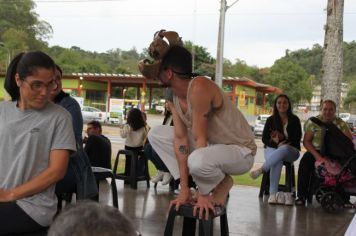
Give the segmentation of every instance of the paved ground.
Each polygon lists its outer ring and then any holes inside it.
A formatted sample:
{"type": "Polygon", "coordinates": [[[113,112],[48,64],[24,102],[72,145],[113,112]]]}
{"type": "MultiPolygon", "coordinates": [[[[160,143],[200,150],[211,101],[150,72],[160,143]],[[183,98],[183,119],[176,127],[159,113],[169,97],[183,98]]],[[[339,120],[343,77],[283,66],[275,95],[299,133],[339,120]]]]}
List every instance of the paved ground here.
{"type": "MultiPolygon", "coordinates": [[[[344,234],[356,210],[342,210],[335,214],[326,213],[315,200],[313,204],[307,207],[286,206],[276,205],[269,205],[266,199],[258,198],[258,188],[242,186],[234,186],[230,192],[230,197],[227,208],[230,235],[259,236],[266,236],[264,235],[299,236],[319,235],[328,236],[340,236],[344,234]]],[[[156,190],[152,187],[147,189],[145,182],[140,182],[137,191],[123,185],[122,181],[117,180],[118,190],[119,210],[128,217],[132,219],[137,229],[141,232],[143,236],[156,236],[163,235],[167,217],[169,202],[176,196],[168,191],[168,187],[159,185],[156,190]]],[[[100,189],[100,203],[111,205],[111,201],[110,187],[107,182],[101,182],[100,189]]],[[[181,235],[182,219],[178,218],[175,222],[174,235],[181,235]]],[[[214,228],[214,235],[220,235],[219,230],[219,221],[215,219],[214,228]]]]}
{"type": "MultiPolygon", "coordinates": [[[[316,201],[311,205],[307,207],[283,206],[273,206],[268,204],[266,198],[262,199],[258,198],[258,188],[242,186],[234,186],[230,193],[230,198],[227,206],[230,235],[249,235],[253,236],[258,235],[294,235],[298,236],[319,235],[343,235],[354,214],[354,210],[342,210],[335,214],[329,214],[324,212],[316,201]]],[[[168,187],[159,185],[156,189],[152,188],[147,188],[144,182],[139,183],[137,190],[130,189],[128,186],[124,186],[122,181],[116,180],[118,189],[119,210],[133,220],[136,227],[144,236],[154,236],[163,235],[165,226],[169,203],[176,195],[168,191],[168,187]]],[[[124,140],[118,137],[118,127],[104,127],[104,134],[108,136],[112,139],[113,147],[113,155],[116,155],[117,150],[123,148],[124,140]]],[[[100,186],[100,202],[104,204],[112,205],[110,189],[108,183],[104,181],[100,186]]],[[[260,165],[264,161],[262,143],[259,138],[255,140],[258,146],[258,152],[256,156],[256,165],[260,165]]],[[[160,124],[163,118],[162,116],[148,116],[148,122],[151,127],[160,124]]],[[[181,235],[182,219],[180,218],[176,220],[174,231],[174,235],[181,235]]],[[[214,227],[215,231],[215,235],[219,235],[219,225],[217,220],[214,227]]]]}

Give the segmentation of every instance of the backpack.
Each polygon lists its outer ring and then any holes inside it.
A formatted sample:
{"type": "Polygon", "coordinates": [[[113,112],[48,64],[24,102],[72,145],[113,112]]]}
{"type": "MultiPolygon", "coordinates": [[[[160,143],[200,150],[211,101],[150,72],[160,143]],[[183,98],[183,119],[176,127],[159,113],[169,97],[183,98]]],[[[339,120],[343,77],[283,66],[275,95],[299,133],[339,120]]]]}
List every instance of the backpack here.
{"type": "Polygon", "coordinates": [[[326,156],[332,160],[338,161],[342,165],[346,163],[356,152],[353,143],[335,124],[331,123],[324,123],[319,119],[315,117],[311,117],[310,120],[314,123],[321,127],[321,143],[320,152],[322,156],[326,156]]]}

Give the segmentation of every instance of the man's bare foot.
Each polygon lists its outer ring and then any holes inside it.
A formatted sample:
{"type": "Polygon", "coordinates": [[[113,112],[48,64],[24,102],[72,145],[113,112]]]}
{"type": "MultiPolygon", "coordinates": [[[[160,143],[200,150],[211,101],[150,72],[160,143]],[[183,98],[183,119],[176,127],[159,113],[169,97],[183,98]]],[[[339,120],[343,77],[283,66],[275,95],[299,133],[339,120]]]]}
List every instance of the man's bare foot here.
{"type": "MultiPolygon", "coordinates": [[[[191,189],[191,201],[193,204],[196,203],[200,195],[199,191],[196,189],[191,189]]],[[[212,195],[211,193],[207,196],[205,197],[208,197],[209,201],[213,203],[212,195]]]]}
{"type": "Polygon", "coordinates": [[[199,191],[196,189],[191,188],[190,190],[191,192],[191,199],[192,203],[196,203],[199,196],[199,191]]]}
{"type": "Polygon", "coordinates": [[[226,203],[229,192],[233,185],[233,180],[231,176],[227,175],[226,175],[224,179],[216,186],[212,193],[212,201],[214,205],[220,206],[224,206],[226,203]]]}

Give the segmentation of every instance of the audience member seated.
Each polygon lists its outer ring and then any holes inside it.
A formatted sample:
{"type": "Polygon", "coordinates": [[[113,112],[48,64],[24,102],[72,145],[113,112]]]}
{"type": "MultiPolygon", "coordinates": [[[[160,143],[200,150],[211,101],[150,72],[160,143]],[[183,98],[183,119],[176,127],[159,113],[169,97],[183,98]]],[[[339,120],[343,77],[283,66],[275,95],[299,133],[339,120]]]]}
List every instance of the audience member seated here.
{"type": "Polygon", "coordinates": [[[277,194],[278,188],[283,162],[293,162],[297,160],[299,156],[300,146],[300,142],[302,134],[300,121],[298,117],[292,113],[292,107],[289,98],[284,94],[277,96],[274,102],[273,115],[268,118],[263,131],[262,140],[265,146],[264,156],[267,161],[259,168],[250,172],[251,177],[255,179],[264,172],[270,172],[270,184],[269,191],[270,195],[268,201],[269,204],[279,204],[292,205],[294,204],[292,195],[290,192],[286,193],[281,192],[277,194]]]}
{"type": "Polygon", "coordinates": [[[168,169],[166,166],[155,151],[153,149],[150,143],[149,142],[145,145],[144,150],[145,156],[152,162],[157,170],[157,171],[156,175],[151,178],[151,182],[156,183],[162,181],[162,185],[166,185],[169,184],[172,179],[172,175],[170,174],[168,169]]]}
{"type": "MultiPolygon", "coordinates": [[[[136,108],[132,108],[128,113],[127,120],[127,124],[124,125],[122,129],[120,129],[120,133],[121,137],[126,139],[125,142],[125,149],[132,151],[136,153],[143,150],[144,141],[146,140],[147,134],[148,132],[146,128],[146,123],[140,110],[136,108]]],[[[139,158],[136,171],[137,175],[144,175],[144,164],[142,159],[139,158]]],[[[125,167],[125,175],[130,176],[131,157],[126,156],[125,167]]]]}
{"type": "MultiPolygon", "coordinates": [[[[168,169],[164,163],[152,147],[152,145],[148,142],[147,141],[144,148],[144,152],[146,156],[154,165],[156,169],[157,170],[156,175],[151,178],[151,182],[156,183],[162,181],[162,185],[167,185],[172,179],[173,178],[168,169]]],[[[169,103],[165,103],[165,107],[164,118],[162,125],[168,125],[173,126],[173,123],[172,114],[169,109],[167,105],[169,103]]],[[[166,94],[168,93],[167,91],[166,94]]]]}
{"type": "Polygon", "coordinates": [[[62,108],[49,101],[50,91],[57,88],[57,84],[55,80],[55,63],[49,56],[42,52],[37,51],[33,52],[20,53],[11,61],[6,74],[4,87],[11,97],[11,101],[0,102],[0,148],[1,152],[0,167],[0,235],[9,235],[38,233],[46,230],[57,210],[57,200],[55,194],[55,183],[64,177],[67,169],[70,153],[76,150],[75,141],[70,114],[62,108]]]}
{"type": "MultiPolygon", "coordinates": [[[[50,100],[56,104],[58,104],[69,112],[72,118],[72,122],[74,133],[75,140],[77,144],[77,148],[82,146],[83,140],[82,141],[83,121],[82,113],[80,107],[77,101],[62,90],[62,69],[56,64],[55,78],[55,82],[58,84],[57,88],[52,90],[50,94],[50,100]]],[[[77,188],[77,183],[76,176],[74,172],[73,163],[76,153],[71,154],[74,159],[70,158],[66,175],[56,185],[56,191],[57,196],[61,196],[61,194],[70,194],[70,196],[66,196],[70,202],[72,197],[72,193],[75,193],[77,188]]],[[[58,208],[61,208],[61,202],[59,202],[58,208]]]]}
{"type": "MultiPolygon", "coordinates": [[[[299,164],[298,175],[297,195],[298,197],[294,204],[299,205],[305,205],[307,199],[309,194],[309,187],[314,181],[315,166],[320,164],[320,163],[324,162],[324,157],[321,156],[320,152],[321,142],[320,144],[321,136],[321,127],[313,122],[309,119],[304,126],[304,132],[303,144],[307,151],[303,156],[299,164]]],[[[340,118],[336,117],[336,105],[334,101],[330,100],[325,100],[321,105],[321,114],[316,117],[320,120],[325,123],[332,123],[336,125],[344,134],[352,140],[352,135],[350,130],[346,123],[340,118]]]]}
{"type": "Polygon", "coordinates": [[[49,229],[48,236],[95,236],[99,235],[108,236],[136,236],[137,234],[131,221],[116,209],[109,206],[101,205],[95,202],[83,201],[64,209],[58,216],[49,229]]]}
{"type": "Polygon", "coordinates": [[[86,130],[88,137],[85,138],[85,147],[84,149],[88,156],[91,164],[94,167],[101,167],[111,169],[111,142],[106,136],[102,135],[102,128],[101,124],[97,121],[92,121],[87,124],[87,130],[86,130]]]}

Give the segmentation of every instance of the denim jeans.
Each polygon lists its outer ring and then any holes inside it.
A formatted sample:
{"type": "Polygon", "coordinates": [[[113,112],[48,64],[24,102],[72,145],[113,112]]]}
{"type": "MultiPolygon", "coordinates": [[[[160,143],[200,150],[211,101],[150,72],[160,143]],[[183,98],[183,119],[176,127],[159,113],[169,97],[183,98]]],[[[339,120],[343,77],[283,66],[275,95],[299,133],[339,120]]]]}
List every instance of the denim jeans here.
{"type": "Polygon", "coordinates": [[[144,152],[146,157],[153,163],[157,170],[165,172],[169,172],[168,168],[166,166],[158,155],[152,147],[150,143],[147,143],[144,148],[144,152]]]}
{"type": "Polygon", "coordinates": [[[289,145],[283,145],[277,148],[275,148],[267,147],[264,151],[265,162],[262,167],[263,171],[266,172],[270,171],[270,187],[269,192],[272,193],[276,193],[278,190],[278,186],[283,165],[283,161],[289,162],[293,162],[297,160],[299,156],[299,150],[289,145]]]}

